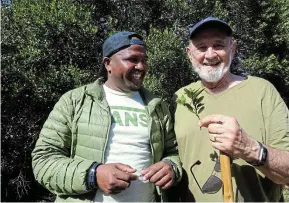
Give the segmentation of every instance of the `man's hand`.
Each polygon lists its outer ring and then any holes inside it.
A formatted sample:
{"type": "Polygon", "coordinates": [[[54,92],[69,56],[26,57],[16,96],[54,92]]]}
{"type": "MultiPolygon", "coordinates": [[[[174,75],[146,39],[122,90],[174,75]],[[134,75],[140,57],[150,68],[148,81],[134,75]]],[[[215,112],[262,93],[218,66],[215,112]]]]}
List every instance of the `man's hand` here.
{"type": "Polygon", "coordinates": [[[170,188],[173,184],[174,176],[174,172],[172,166],[166,162],[162,161],[160,161],[142,170],[141,173],[143,175],[143,179],[144,181],[148,180],[153,183],[157,186],[164,190],[170,188]]]}
{"type": "Polygon", "coordinates": [[[215,114],[217,115],[210,115],[205,117],[201,119],[199,123],[200,127],[208,127],[209,137],[212,143],[212,146],[217,149],[236,158],[241,158],[247,161],[252,161],[258,159],[259,146],[257,141],[248,136],[246,132],[242,129],[237,120],[233,117],[221,115],[215,114]]]}
{"type": "Polygon", "coordinates": [[[110,164],[106,164],[100,165],[97,169],[97,171],[96,175],[98,187],[106,194],[118,193],[125,189],[129,187],[131,181],[137,179],[137,175],[132,174],[136,172],[136,169],[134,169],[128,165],[123,164],[119,163],[111,163],[110,164]]]}

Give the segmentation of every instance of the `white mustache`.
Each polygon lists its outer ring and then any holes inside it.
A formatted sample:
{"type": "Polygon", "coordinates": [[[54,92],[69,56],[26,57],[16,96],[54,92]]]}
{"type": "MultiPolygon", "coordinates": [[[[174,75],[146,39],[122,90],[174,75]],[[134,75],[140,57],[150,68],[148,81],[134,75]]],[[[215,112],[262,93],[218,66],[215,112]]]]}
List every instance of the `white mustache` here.
{"type": "Polygon", "coordinates": [[[206,60],[202,63],[205,65],[215,65],[222,62],[221,61],[219,58],[214,58],[212,59],[204,59],[206,60]]]}
{"type": "Polygon", "coordinates": [[[226,67],[225,65],[221,63],[223,62],[218,60],[218,61],[219,62],[214,65],[209,65],[213,63],[204,63],[201,65],[192,64],[194,68],[194,71],[198,74],[200,78],[207,82],[216,82],[220,80],[225,74],[228,70],[229,71],[232,60],[232,54],[230,54],[229,62],[226,67]],[[211,67],[214,66],[216,67],[211,67]],[[217,64],[217,68],[216,66],[217,64]]]}

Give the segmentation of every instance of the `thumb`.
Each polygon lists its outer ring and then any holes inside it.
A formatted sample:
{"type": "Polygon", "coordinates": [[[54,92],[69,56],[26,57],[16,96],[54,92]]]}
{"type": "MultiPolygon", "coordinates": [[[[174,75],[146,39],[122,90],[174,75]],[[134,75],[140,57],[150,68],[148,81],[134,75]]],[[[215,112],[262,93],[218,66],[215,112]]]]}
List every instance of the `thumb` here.
{"type": "Polygon", "coordinates": [[[118,163],[114,166],[116,166],[116,168],[124,172],[132,173],[136,172],[136,169],[132,168],[131,166],[124,164],[118,163]]]}
{"type": "Polygon", "coordinates": [[[225,122],[225,120],[226,116],[218,114],[211,114],[213,115],[209,115],[201,119],[199,122],[200,127],[208,127],[209,124],[214,123],[221,124],[225,122]]]}
{"type": "Polygon", "coordinates": [[[150,171],[150,167],[152,167],[150,166],[146,168],[145,168],[141,171],[141,175],[144,175],[150,171]]]}

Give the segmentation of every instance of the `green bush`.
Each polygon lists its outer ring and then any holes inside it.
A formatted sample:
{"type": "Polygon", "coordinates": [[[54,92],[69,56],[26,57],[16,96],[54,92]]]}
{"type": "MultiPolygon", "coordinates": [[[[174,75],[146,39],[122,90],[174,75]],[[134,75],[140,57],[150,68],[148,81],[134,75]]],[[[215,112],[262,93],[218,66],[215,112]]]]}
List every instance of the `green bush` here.
{"type": "Polygon", "coordinates": [[[42,125],[55,103],[63,93],[88,81],[92,81],[94,77],[98,60],[96,51],[99,41],[98,27],[91,20],[92,8],[84,5],[75,5],[70,0],[56,1],[35,1],[23,0],[13,2],[12,6],[5,8],[1,8],[2,40],[2,63],[1,78],[2,82],[1,89],[2,96],[1,100],[2,112],[2,134],[1,139],[2,147],[1,151],[2,159],[1,165],[2,181],[2,201],[30,201],[51,200],[51,195],[35,182],[31,168],[31,152],[42,125]]]}
{"type": "Polygon", "coordinates": [[[169,101],[175,91],[185,85],[189,84],[192,80],[196,78],[190,66],[189,61],[186,56],[185,49],[185,44],[179,36],[175,34],[172,30],[166,29],[162,31],[158,29],[151,28],[150,33],[146,40],[147,45],[148,49],[149,65],[149,71],[144,84],[145,86],[157,95],[161,95],[164,100],[169,101]]]}

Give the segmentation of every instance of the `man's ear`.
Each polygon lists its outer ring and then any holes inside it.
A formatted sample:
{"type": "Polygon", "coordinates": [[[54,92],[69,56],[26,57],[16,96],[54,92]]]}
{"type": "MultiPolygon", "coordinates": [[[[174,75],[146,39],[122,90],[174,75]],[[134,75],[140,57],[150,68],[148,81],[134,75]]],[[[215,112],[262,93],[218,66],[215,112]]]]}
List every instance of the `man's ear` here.
{"type": "Polygon", "coordinates": [[[186,47],[185,50],[188,55],[190,54],[190,48],[188,47],[186,47]]]}
{"type": "Polygon", "coordinates": [[[111,70],[111,66],[110,65],[111,59],[107,57],[104,57],[103,60],[103,64],[104,64],[107,71],[108,72],[112,71],[111,70]]]}
{"type": "Polygon", "coordinates": [[[191,59],[191,54],[190,47],[186,47],[185,50],[189,59],[190,61],[191,59]]]}

